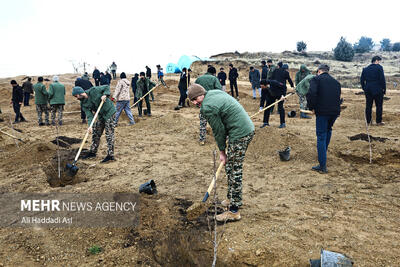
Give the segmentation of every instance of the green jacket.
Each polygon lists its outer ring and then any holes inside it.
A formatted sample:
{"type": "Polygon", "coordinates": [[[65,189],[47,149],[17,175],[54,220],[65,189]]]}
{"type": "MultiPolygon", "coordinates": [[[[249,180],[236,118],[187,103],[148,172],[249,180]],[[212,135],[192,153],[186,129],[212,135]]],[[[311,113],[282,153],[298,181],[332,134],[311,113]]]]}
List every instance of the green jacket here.
{"type": "Polygon", "coordinates": [[[229,142],[233,142],[255,131],[254,125],[247,113],[238,101],[225,92],[218,90],[212,90],[207,92],[201,106],[200,112],[207,120],[213,130],[213,134],[220,151],[224,151],[226,147],[226,138],[229,137],[229,142]]]}
{"type": "Polygon", "coordinates": [[[65,86],[62,84],[58,82],[54,82],[49,86],[49,90],[48,92],[50,105],[59,104],[65,104],[65,86]]]}
{"type": "Polygon", "coordinates": [[[311,74],[310,70],[306,67],[307,66],[303,64],[300,66],[300,70],[296,73],[295,80],[295,85],[297,86],[307,75],[311,74]]]}
{"type": "Polygon", "coordinates": [[[46,86],[41,82],[37,82],[33,87],[35,94],[35,104],[40,105],[47,105],[48,101],[48,93],[46,89],[46,86]]]}
{"type": "Polygon", "coordinates": [[[145,78],[144,82],[140,77],[136,83],[137,86],[136,91],[136,95],[137,99],[139,99],[145,94],[149,91],[156,86],[156,84],[148,79],[149,78],[145,78]],[[147,91],[143,91],[145,90],[145,83],[147,87],[147,91]]]}
{"type": "Polygon", "coordinates": [[[304,96],[308,93],[310,86],[310,80],[316,75],[310,74],[303,78],[296,87],[295,89],[298,94],[302,96],[304,96]]]}
{"type": "MultiPolygon", "coordinates": [[[[93,87],[85,91],[89,98],[81,99],[81,106],[86,115],[88,121],[88,125],[90,125],[97,110],[101,102],[101,98],[103,95],[110,96],[110,89],[109,85],[104,85],[100,86],[93,87]]],[[[111,118],[116,111],[115,107],[112,101],[107,97],[105,102],[102,107],[98,115],[98,120],[104,122],[111,118]]]]}
{"type": "Polygon", "coordinates": [[[222,90],[222,87],[217,77],[209,73],[207,73],[201,76],[196,79],[195,83],[200,85],[207,91],[217,89],[222,90]]]}
{"type": "Polygon", "coordinates": [[[273,72],[276,68],[276,66],[275,65],[271,65],[269,68],[267,75],[267,78],[268,80],[271,79],[272,74],[273,72]]]}

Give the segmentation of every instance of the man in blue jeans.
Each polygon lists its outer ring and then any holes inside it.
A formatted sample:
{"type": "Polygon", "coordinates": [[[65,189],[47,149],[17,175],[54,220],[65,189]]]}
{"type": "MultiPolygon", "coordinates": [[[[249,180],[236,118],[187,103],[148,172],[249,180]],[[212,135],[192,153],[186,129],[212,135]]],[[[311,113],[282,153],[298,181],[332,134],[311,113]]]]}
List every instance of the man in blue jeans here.
{"type": "Polygon", "coordinates": [[[315,112],[316,116],[316,124],[317,146],[319,165],[312,167],[312,170],[322,173],[327,173],[326,160],[327,162],[327,151],[330,141],[332,133],[332,127],[335,121],[340,114],[340,104],[341,86],[339,82],[328,74],[330,66],[323,64],[318,67],[317,74],[310,82],[310,88],[308,94],[306,95],[309,108],[315,112]]]}

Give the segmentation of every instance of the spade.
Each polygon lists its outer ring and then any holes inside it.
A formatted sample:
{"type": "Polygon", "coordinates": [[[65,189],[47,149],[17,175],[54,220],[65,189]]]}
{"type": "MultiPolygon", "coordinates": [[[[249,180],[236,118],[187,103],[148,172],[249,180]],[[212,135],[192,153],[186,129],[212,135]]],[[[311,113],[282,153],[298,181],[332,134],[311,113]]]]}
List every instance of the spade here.
{"type": "Polygon", "coordinates": [[[104,101],[101,101],[101,102],[97,110],[89,127],[87,131],[86,132],[85,136],[79,149],[72,164],[67,163],[66,165],[66,169],[69,176],[75,176],[79,169],[76,165],[77,162],[84,145],[89,135],[89,128],[92,128],[93,125],[96,120],[100,110],[103,105],[104,101]]]}

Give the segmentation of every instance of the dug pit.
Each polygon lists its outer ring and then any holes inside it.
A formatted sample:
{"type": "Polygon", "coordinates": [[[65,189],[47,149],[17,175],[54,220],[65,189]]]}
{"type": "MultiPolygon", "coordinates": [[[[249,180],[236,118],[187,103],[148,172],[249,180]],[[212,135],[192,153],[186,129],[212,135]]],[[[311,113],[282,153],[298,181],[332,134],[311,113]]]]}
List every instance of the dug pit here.
{"type": "MultiPolygon", "coordinates": [[[[360,140],[369,142],[368,135],[364,133],[361,133],[356,135],[348,137],[351,141],[360,140]]],[[[376,141],[383,142],[383,143],[388,140],[389,140],[389,138],[381,137],[376,137],[369,135],[371,141],[376,141]]]]}
{"type": "MultiPolygon", "coordinates": [[[[71,138],[66,136],[59,136],[58,138],[58,142],[59,146],[66,148],[69,148],[73,144],[81,143],[82,141],[82,139],[75,138],[71,138]]],[[[57,138],[53,140],[50,142],[57,145],[57,138]]]]}

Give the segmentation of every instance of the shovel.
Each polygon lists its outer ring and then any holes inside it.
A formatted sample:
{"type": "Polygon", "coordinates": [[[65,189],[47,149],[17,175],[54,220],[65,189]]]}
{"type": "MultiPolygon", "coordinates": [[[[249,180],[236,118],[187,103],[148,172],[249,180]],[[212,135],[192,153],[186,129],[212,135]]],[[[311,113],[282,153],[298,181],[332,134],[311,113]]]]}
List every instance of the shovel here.
{"type": "Polygon", "coordinates": [[[206,211],[207,207],[205,203],[209,197],[213,188],[214,188],[215,183],[219,176],[222,169],[224,165],[223,162],[221,162],[216,172],[215,176],[212,180],[209,186],[207,191],[204,196],[203,200],[200,202],[195,203],[187,209],[187,217],[190,221],[195,219],[206,211]]]}
{"type": "MultiPolygon", "coordinates": [[[[67,163],[66,165],[66,169],[69,176],[75,176],[79,169],[76,165],[76,161],[77,162],[84,145],[89,135],[89,131],[87,130],[81,145],[74,160],[72,164],[67,163]]],[[[100,110],[101,110],[102,106],[103,105],[105,101],[101,101],[101,102],[98,108],[90,125],[89,128],[91,128],[96,120],[100,110]]]]}
{"type": "Polygon", "coordinates": [[[280,102],[284,100],[290,96],[294,94],[295,93],[291,93],[287,94],[288,95],[282,97],[278,100],[266,107],[254,114],[249,117],[251,118],[255,117],[255,116],[271,107],[280,102]]]}
{"type": "Polygon", "coordinates": [[[132,108],[138,103],[141,101],[149,94],[154,90],[156,89],[158,85],[155,86],[155,87],[150,90],[138,100],[129,108],[132,108]]]}

